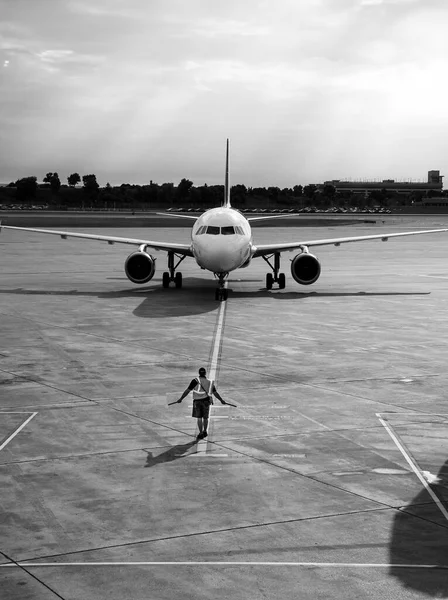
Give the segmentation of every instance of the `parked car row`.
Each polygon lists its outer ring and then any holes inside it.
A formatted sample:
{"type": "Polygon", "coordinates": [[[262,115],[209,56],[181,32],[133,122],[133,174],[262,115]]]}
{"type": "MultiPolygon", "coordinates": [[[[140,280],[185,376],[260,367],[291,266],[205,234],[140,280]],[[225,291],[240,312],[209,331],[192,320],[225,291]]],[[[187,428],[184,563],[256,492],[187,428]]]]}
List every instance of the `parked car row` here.
{"type": "MultiPolygon", "coordinates": [[[[346,208],[334,207],[326,209],[322,209],[314,207],[305,207],[303,208],[297,208],[269,209],[265,208],[259,209],[255,208],[241,209],[241,213],[261,213],[278,214],[317,213],[376,213],[389,214],[393,211],[389,209],[381,207],[369,208],[363,208],[361,209],[357,207],[346,208]]],[[[202,207],[196,208],[187,208],[181,207],[179,208],[169,208],[165,211],[174,213],[181,212],[202,213],[208,209],[202,207]]]]}
{"type": "Polygon", "coordinates": [[[0,210],[44,210],[48,208],[48,205],[32,205],[12,204],[0,204],[0,210]]]}

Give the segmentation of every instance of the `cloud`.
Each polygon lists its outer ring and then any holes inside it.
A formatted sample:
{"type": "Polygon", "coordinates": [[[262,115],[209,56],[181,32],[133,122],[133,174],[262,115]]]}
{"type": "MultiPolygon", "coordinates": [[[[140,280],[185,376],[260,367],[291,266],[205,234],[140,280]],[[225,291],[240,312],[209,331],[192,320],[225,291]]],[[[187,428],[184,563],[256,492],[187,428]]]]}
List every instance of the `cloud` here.
{"type": "Polygon", "coordinates": [[[46,50],[36,54],[40,59],[45,62],[57,62],[64,61],[72,57],[75,53],[71,50],[46,50]]]}
{"type": "Polygon", "coordinates": [[[68,65],[98,65],[102,63],[106,60],[105,56],[99,55],[93,55],[76,52],[72,50],[45,50],[35,54],[43,63],[48,63],[54,67],[57,66],[61,69],[68,65]]]}
{"type": "Polygon", "coordinates": [[[70,0],[67,5],[68,10],[85,16],[106,18],[105,17],[132,19],[139,18],[142,14],[141,10],[138,10],[119,0],[107,0],[107,2],[84,2],[80,0],[70,0]]]}
{"type": "Polygon", "coordinates": [[[421,0],[360,0],[360,6],[387,6],[400,5],[413,4],[417,4],[421,2],[421,0]]]}
{"type": "MultiPolygon", "coordinates": [[[[274,6],[271,0],[229,0],[225,3],[194,0],[16,0],[0,4],[7,6],[0,23],[0,49],[3,66],[0,84],[0,124],[9,163],[47,170],[82,169],[101,169],[109,181],[123,168],[133,171],[127,180],[148,180],[149,169],[155,181],[197,176],[199,167],[202,181],[221,170],[209,152],[228,136],[234,141],[235,164],[242,164],[241,182],[249,171],[252,183],[303,182],[346,175],[357,170],[361,174],[371,163],[378,174],[382,166],[412,160],[411,149],[404,160],[401,138],[412,135],[428,136],[428,145],[419,144],[415,165],[443,143],[431,134],[448,120],[442,93],[448,54],[448,39],[444,30],[448,8],[442,0],[284,0],[274,6]],[[332,166],[332,173],[324,173],[325,167],[332,166]]],[[[0,173],[0,180],[15,178],[0,173]]]]}
{"type": "Polygon", "coordinates": [[[221,20],[208,18],[210,19],[202,19],[194,25],[192,26],[191,33],[195,35],[212,38],[220,36],[226,37],[241,36],[247,37],[260,36],[265,36],[269,34],[270,30],[267,25],[259,25],[248,22],[232,20],[221,20]]]}

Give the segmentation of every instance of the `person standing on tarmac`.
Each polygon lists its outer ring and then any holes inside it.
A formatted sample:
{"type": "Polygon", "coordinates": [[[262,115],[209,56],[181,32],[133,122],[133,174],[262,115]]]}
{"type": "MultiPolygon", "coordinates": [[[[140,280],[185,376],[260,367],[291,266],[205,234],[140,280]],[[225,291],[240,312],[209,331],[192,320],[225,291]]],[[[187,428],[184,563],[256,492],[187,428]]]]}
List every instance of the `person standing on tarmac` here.
{"type": "Polygon", "coordinates": [[[197,419],[199,431],[197,438],[198,440],[207,437],[207,431],[210,409],[210,405],[213,404],[212,395],[219,399],[222,404],[226,404],[217,391],[214,383],[206,377],[206,369],[202,366],[199,370],[199,377],[192,380],[187,388],[177,402],[181,403],[184,398],[193,390],[193,406],[192,417],[197,419]]]}

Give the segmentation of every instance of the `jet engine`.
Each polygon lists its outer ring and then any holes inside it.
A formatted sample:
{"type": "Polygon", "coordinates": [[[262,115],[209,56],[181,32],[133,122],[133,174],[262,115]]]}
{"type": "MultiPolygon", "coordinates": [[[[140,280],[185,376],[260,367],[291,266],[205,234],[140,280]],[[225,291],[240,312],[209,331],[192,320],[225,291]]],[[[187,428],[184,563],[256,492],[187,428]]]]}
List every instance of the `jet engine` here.
{"type": "Polygon", "coordinates": [[[291,263],[291,274],[296,282],[302,285],[309,285],[315,283],[320,276],[321,268],[320,263],[315,256],[307,252],[303,252],[295,256],[291,263]]]}
{"type": "Polygon", "coordinates": [[[125,262],[125,272],[128,279],[137,284],[145,284],[153,278],[155,271],[155,258],[144,251],[140,250],[129,255],[125,262]]]}
{"type": "Polygon", "coordinates": [[[249,257],[242,265],[241,264],[239,268],[245,268],[249,266],[251,262],[251,258],[253,257],[249,256],[249,257]]]}

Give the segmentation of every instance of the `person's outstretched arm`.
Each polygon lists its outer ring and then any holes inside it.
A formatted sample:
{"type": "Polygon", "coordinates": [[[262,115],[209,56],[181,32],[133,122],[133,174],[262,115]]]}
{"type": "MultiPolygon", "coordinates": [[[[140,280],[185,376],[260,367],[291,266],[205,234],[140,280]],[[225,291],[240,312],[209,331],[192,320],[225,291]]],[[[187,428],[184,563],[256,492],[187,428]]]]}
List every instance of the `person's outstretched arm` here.
{"type": "Polygon", "coordinates": [[[213,392],[212,392],[214,396],[218,398],[221,402],[222,404],[226,404],[226,403],[222,398],[216,389],[216,388],[213,384],[213,392]]]}

